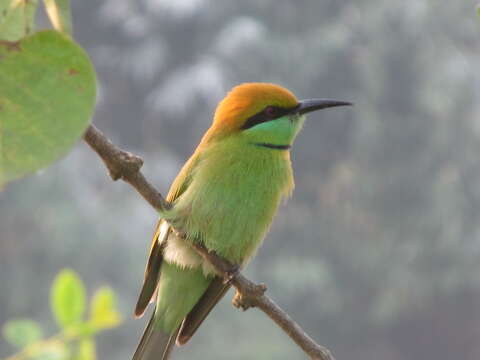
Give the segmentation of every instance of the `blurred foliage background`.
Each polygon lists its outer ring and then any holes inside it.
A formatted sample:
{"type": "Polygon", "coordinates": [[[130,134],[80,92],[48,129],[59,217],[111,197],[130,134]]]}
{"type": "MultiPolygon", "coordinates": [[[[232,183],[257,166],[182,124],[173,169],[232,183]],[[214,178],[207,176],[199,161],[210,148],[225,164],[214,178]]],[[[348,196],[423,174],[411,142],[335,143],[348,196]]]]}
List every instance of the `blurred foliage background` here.
{"type": "Polygon", "coordinates": [[[113,328],[121,324],[121,317],[116,308],[116,298],[113,290],[105,286],[95,291],[91,299],[87,300],[84,283],[76,273],[70,269],[62,269],[55,278],[50,290],[50,308],[59,330],[54,334],[49,336],[45,335],[42,325],[32,319],[18,318],[10,320],[3,325],[2,330],[3,338],[18,351],[5,360],[63,360],[67,359],[82,360],[92,360],[97,359],[95,339],[95,335],[104,330],[113,328]]]}
{"type": "MultiPolygon", "coordinates": [[[[216,104],[233,85],[247,81],[270,81],[289,87],[299,98],[330,97],[356,102],[351,110],[325,111],[312,115],[292,152],[297,187],[289,204],[283,206],[265,243],[245,273],[252,279],[268,283],[270,295],[318,341],[330,348],[338,359],[453,359],[475,360],[480,358],[480,230],[478,219],[480,207],[480,130],[478,101],[480,82],[478,72],[480,24],[472,1],[411,0],[390,2],[375,0],[224,1],[202,0],[107,0],[100,2],[86,0],[73,2],[75,37],[90,54],[98,72],[100,90],[94,123],[119,145],[145,157],[145,173],[164,193],[209,124],[216,104]]],[[[53,334],[56,327],[48,311],[49,287],[58,270],[68,265],[80,274],[89,292],[106,283],[116,290],[125,321],[120,327],[97,336],[99,360],[128,359],[134,350],[146,320],[134,320],[131,315],[142,280],[144,264],[157,215],[124,183],[111,183],[99,159],[82,143],[67,158],[33,177],[9,185],[0,195],[0,324],[16,317],[35,319],[53,334]]],[[[255,310],[240,314],[224,299],[187,347],[177,350],[176,359],[304,359],[303,354],[269,320],[255,310]]],[[[14,348],[0,341],[0,359],[14,352],[14,348]]]]}

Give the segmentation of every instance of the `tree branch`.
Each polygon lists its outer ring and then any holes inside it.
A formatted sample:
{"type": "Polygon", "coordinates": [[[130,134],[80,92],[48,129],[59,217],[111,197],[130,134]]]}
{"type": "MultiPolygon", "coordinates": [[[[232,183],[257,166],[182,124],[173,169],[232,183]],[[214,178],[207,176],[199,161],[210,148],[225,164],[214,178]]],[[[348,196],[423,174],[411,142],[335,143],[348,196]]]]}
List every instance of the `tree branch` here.
{"type": "Polygon", "coordinates": [[[143,164],[143,160],[138,156],[122,150],[113,145],[94,125],[90,125],[84,135],[84,139],[91,148],[100,156],[108,170],[111,178],[115,181],[121,179],[133,186],[151,206],[160,211],[170,208],[170,205],[163,197],[144,177],[140,170],[143,164]]]}
{"type": "MultiPolygon", "coordinates": [[[[256,284],[246,278],[239,272],[238,267],[220,257],[200,244],[190,244],[202,257],[211,263],[217,272],[221,276],[235,288],[237,292],[232,302],[235,307],[245,310],[251,307],[257,307],[273,320],[312,360],[334,360],[329,350],[318,344],[269,297],[265,295],[266,288],[265,284],[256,284]]],[[[93,150],[100,156],[108,170],[111,177],[114,181],[121,179],[133,186],[152,207],[159,211],[167,210],[171,206],[163,197],[145,178],[140,170],[144,162],[141,158],[118,148],[109,141],[94,125],[90,125],[83,138],[93,150]]],[[[180,236],[184,237],[184,233],[179,229],[175,229],[180,236]]]]}

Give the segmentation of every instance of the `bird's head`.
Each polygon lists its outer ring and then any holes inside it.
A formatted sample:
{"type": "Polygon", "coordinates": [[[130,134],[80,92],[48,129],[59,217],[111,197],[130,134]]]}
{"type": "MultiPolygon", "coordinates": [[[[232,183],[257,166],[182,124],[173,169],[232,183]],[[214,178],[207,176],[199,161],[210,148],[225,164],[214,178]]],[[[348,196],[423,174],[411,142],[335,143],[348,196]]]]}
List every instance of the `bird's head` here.
{"type": "Polygon", "coordinates": [[[238,135],[248,143],[273,148],[286,149],[290,147],[303,124],[306,113],[325,108],[337,106],[352,105],[347,102],[325,99],[312,99],[299,101],[292,92],[278,85],[267,83],[244,83],[233,88],[219,104],[215,112],[213,123],[208,132],[205,140],[221,139],[233,135],[238,135]]]}

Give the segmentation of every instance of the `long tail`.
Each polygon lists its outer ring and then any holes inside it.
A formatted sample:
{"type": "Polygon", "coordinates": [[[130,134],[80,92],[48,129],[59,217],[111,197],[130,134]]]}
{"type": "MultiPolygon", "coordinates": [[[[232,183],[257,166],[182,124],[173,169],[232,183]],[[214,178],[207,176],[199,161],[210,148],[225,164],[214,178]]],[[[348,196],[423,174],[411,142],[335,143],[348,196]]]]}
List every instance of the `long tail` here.
{"type": "Polygon", "coordinates": [[[154,328],[154,313],[152,316],[145,330],[132,360],[166,360],[168,359],[173,348],[178,331],[178,329],[173,334],[169,334],[154,328]]]}

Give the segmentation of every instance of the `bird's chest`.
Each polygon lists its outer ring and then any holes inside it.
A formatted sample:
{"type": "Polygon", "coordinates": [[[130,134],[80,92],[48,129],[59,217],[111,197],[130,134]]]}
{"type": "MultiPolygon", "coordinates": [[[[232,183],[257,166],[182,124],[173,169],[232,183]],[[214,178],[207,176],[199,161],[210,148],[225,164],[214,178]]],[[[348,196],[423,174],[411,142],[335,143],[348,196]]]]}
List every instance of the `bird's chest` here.
{"type": "Polygon", "coordinates": [[[209,248],[230,260],[240,264],[252,255],[260,244],[268,230],[282,198],[288,195],[293,187],[293,179],[289,156],[288,152],[259,149],[254,147],[239,154],[231,153],[227,156],[211,157],[201,162],[195,171],[192,182],[185,193],[181,197],[175,207],[185,220],[183,225],[193,238],[199,239],[209,248]]]}

